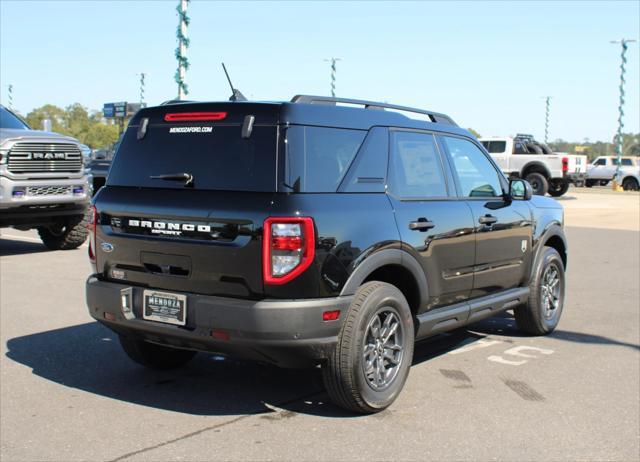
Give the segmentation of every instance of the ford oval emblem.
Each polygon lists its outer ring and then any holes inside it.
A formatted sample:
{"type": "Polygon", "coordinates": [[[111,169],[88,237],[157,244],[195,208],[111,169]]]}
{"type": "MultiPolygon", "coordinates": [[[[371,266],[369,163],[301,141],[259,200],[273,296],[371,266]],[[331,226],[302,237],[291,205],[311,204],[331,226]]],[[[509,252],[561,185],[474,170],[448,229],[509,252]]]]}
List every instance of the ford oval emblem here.
{"type": "Polygon", "coordinates": [[[114,250],[114,246],[110,243],[105,242],[101,243],[101,249],[104,251],[102,252],[108,253],[112,252],[114,250]]]}

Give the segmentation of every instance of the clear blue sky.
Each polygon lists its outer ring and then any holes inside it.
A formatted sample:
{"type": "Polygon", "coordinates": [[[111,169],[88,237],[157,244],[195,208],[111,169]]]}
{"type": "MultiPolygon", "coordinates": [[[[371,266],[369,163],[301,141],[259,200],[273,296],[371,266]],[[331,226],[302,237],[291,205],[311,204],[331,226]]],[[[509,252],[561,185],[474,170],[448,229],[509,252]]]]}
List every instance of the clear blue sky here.
{"type": "MultiPolygon", "coordinates": [[[[450,114],[461,126],[472,127],[484,135],[502,135],[529,132],[542,139],[544,130],[544,95],[552,95],[550,139],[611,140],[616,130],[620,47],[608,41],[622,37],[640,39],[640,2],[459,2],[455,3],[407,2],[317,2],[213,2],[193,0],[189,7],[191,45],[187,54],[192,66],[186,75],[191,98],[199,100],[225,100],[230,93],[219,64],[224,59],[236,86],[252,99],[269,100],[288,99],[296,93],[329,94],[329,65],[322,60],[333,55],[343,59],[338,64],[337,95],[429,108],[450,114]]],[[[174,1],[46,1],[34,2],[0,0],[0,99],[6,104],[8,83],[14,85],[14,107],[23,113],[49,102],[61,106],[77,102],[92,109],[100,109],[105,102],[138,100],[137,72],[147,71],[146,102],[153,104],[172,98],[178,93],[174,80],[177,16],[174,1]]],[[[626,131],[640,132],[639,107],[639,43],[630,45],[628,56],[626,131]]]]}

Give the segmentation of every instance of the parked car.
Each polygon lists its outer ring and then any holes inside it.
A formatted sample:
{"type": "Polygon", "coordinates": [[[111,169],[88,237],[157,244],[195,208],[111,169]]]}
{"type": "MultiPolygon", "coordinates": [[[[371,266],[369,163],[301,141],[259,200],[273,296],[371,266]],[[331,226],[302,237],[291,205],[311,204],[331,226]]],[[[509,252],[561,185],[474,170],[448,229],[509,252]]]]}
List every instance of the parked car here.
{"type": "Polygon", "coordinates": [[[10,110],[0,105],[0,227],[13,227],[20,230],[37,229],[40,237],[45,245],[50,249],[72,249],[81,245],[87,238],[87,225],[84,219],[91,195],[91,185],[84,166],[83,153],[87,150],[73,138],[50,132],[32,130],[24,120],[10,110]]]}
{"type": "MultiPolygon", "coordinates": [[[[599,156],[592,161],[588,168],[586,186],[591,187],[595,185],[606,186],[614,177],[616,173],[618,164],[617,156],[599,156]]],[[[620,166],[623,173],[629,172],[629,180],[625,189],[633,189],[633,173],[637,171],[640,164],[637,157],[622,157],[620,166]]],[[[624,176],[622,183],[624,188],[624,176]]]]}
{"type": "Polygon", "coordinates": [[[542,195],[548,193],[554,197],[558,197],[566,193],[571,183],[580,185],[585,180],[587,161],[585,156],[554,153],[546,144],[535,141],[531,135],[520,134],[514,137],[500,137],[480,138],[481,143],[507,176],[511,178],[525,178],[531,185],[535,194],[542,195]]]}
{"type": "Polygon", "coordinates": [[[89,164],[89,167],[92,177],[93,190],[95,194],[105,183],[115,153],[122,139],[121,136],[116,143],[106,148],[94,151],[92,158],[89,164]]]}
{"type": "Polygon", "coordinates": [[[530,185],[521,179],[508,180],[475,138],[445,114],[375,102],[313,96],[296,96],[288,103],[229,102],[186,103],[142,109],[131,119],[112,165],[106,184],[95,194],[89,255],[93,270],[85,285],[89,314],[119,335],[120,343],[131,359],[147,367],[165,369],[185,365],[197,351],[209,351],[290,367],[321,367],[328,394],[336,404],[359,413],[373,413],[387,408],[401,392],[411,367],[414,341],[463,326],[512,308],[520,330],[537,336],[554,331],[563,310],[567,257],[562,208],[553,198],[533,197],[530,185]]]}

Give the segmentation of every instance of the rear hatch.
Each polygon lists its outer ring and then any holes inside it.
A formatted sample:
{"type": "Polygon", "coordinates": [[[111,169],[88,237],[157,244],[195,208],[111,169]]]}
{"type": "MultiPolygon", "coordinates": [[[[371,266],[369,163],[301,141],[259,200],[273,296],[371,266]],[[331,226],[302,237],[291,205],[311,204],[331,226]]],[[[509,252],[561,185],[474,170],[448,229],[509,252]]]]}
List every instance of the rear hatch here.
{"type": "Polygon", "coordinates": [[[105,278],[161,289],[246,298],[260,298],[263,293],[260,232],[264,221],[268,216],[277,181],[278,105],[233,103],[203,104],[170,105],[142,110],[131,121],[113,161],[106,185],[95,198],[98,217],[96,256],[98,272],[105,278]]]}

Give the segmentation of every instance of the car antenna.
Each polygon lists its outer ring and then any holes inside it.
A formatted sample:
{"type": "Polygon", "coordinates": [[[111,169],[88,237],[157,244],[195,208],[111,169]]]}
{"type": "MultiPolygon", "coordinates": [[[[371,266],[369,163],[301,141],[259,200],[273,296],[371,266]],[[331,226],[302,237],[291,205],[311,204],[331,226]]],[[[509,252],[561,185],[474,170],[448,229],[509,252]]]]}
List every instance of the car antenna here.
{"type": "Polygon", "coordinates": [[[227,79],[231,88],[232,92],[232,94],[229,100],[234,102],[239,101],[247,101],[247,99],[238,89],[234,88],[228,73],[225,65],[222,61],[222,66],[227,79]]]}

